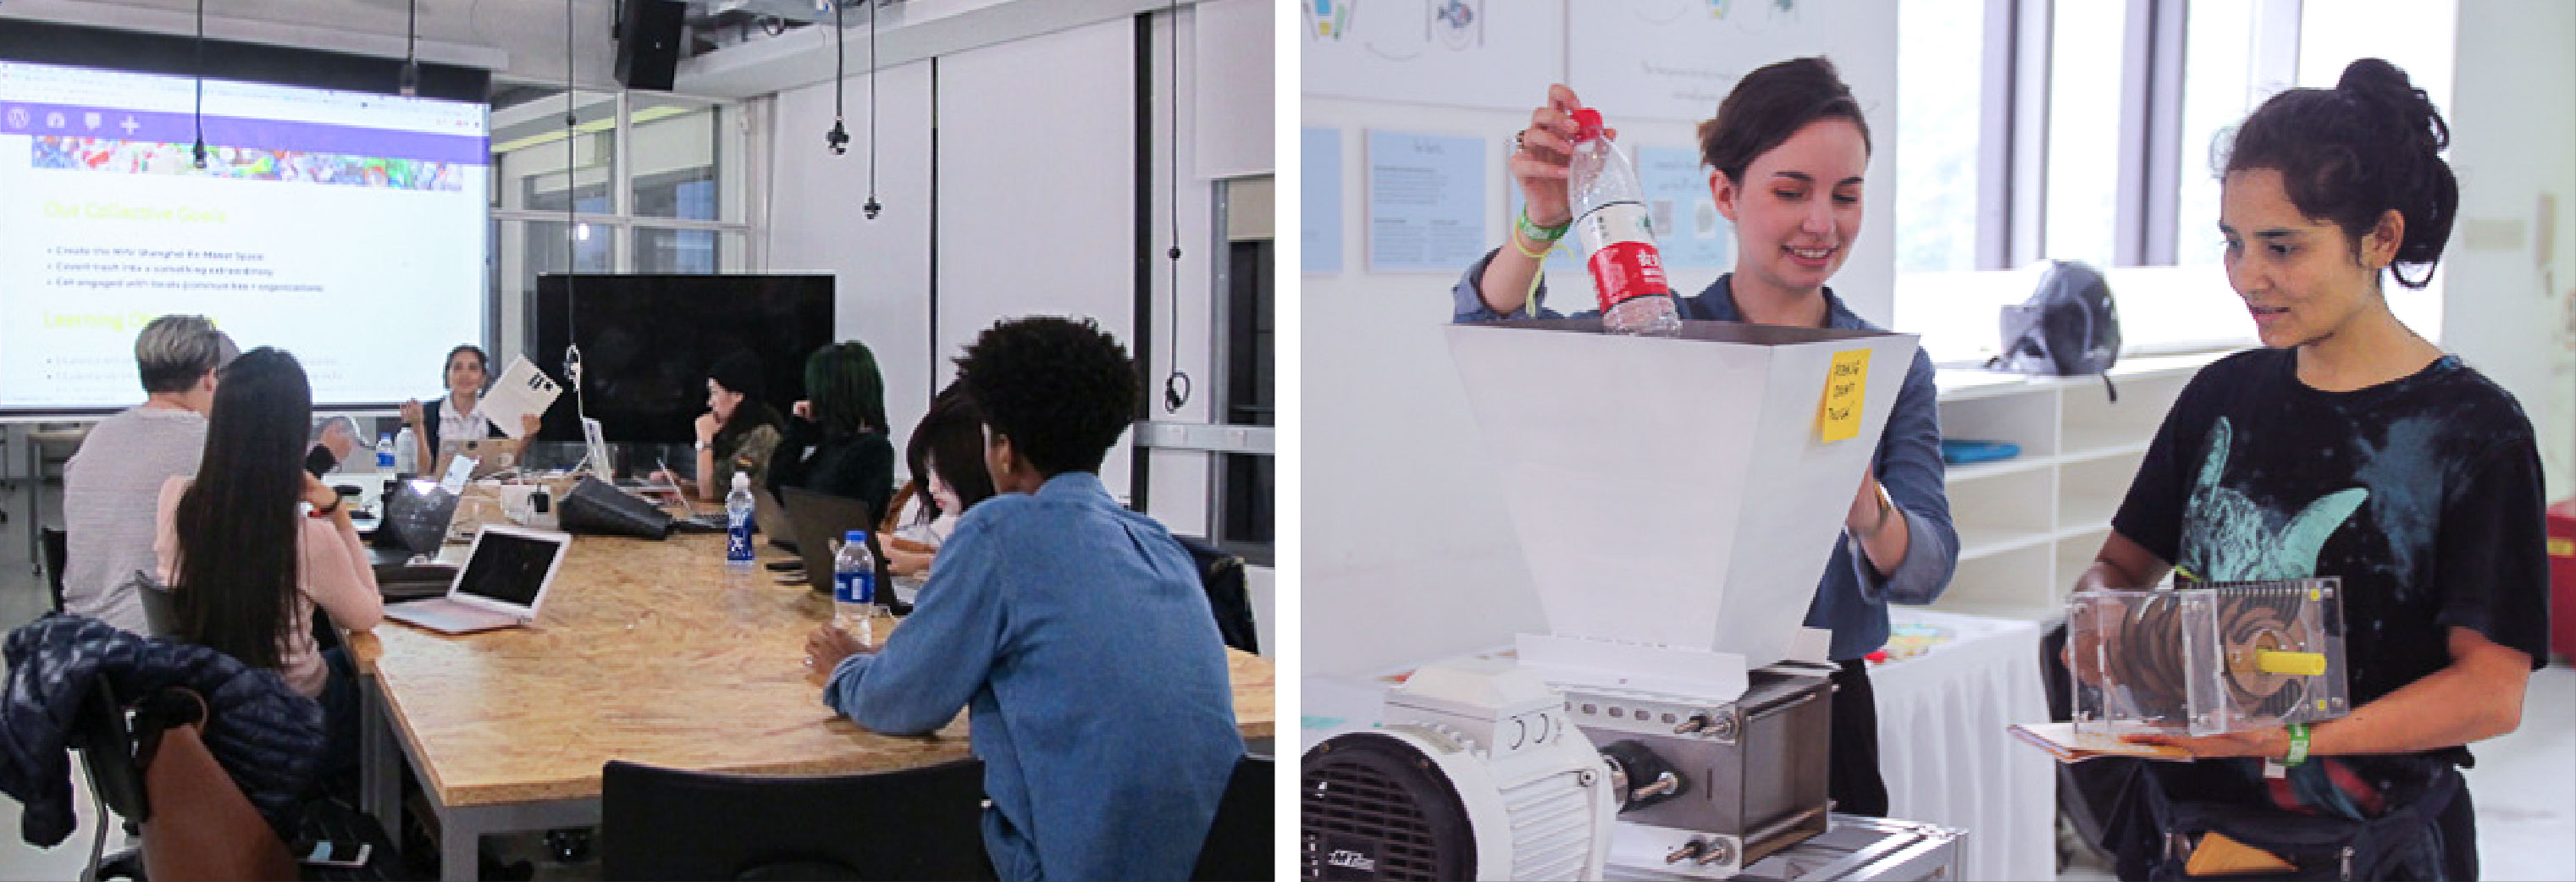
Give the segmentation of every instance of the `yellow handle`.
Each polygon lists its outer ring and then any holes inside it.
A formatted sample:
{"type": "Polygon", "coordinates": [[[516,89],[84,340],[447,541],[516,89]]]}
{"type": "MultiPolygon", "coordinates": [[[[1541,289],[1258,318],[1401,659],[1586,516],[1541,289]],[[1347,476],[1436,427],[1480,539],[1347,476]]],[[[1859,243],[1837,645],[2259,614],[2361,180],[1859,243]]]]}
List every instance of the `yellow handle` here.
{"type": "Polygon", "coordinates": [[[2319,653],[2279,651],[2262,651],[2258,657],[2258,668],[2265,673],[2310,676],[2323,675],[2326,671],[2326,657],[2319,653]]]}

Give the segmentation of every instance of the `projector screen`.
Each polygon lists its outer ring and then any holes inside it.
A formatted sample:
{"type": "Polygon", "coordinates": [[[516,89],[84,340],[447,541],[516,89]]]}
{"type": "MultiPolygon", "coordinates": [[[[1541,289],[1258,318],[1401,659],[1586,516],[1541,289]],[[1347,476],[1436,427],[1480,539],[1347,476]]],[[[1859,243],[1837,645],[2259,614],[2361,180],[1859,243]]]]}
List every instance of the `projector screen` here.
{"type": "Polygon", "coordinates": [[[488,110],[485,104],[212,80],[203,82],[202,124],[207,167],[195,168],[197,81],[184,77],[0,61],[0,413],[98,413],[142,401],[132,348],[140,327],[158,314],[208,315],[245,350],[269,344],[294,352],[310,375],[317,406],[382,406],[436,390],[447,349],[484,338],[489,191],[488,110]]]}

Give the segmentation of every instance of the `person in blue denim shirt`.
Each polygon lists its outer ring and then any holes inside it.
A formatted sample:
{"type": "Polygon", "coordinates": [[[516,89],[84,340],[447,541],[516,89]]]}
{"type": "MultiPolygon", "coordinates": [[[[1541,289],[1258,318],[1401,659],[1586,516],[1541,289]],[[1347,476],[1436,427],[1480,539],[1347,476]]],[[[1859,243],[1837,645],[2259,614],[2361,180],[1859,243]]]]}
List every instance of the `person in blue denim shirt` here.
{"type": "MultiPolygon", "coordinates": [[[[1862,179],[1870,154],[1868,129],[1857,104],[1828,61],[1820,57],[1777,62],[1747,74],[1698,132],[1716,206],[1735,226],[1738,266],[1697,296],[1676,298],[1682,318],[1852,330],[1879,330],[1853,313],[1823,283],[1841,266],[1861,226],[1862,179]]],[[[1878,767],[1874,702],[1863,657],[1881,647],[1890,633],[1886,603],[1929,604],[1941,596],[1957,566],[1958,542],[1945,495],[1932,364],[1918,349],[1905,375],[1868,473],[1860,477],[1842,536],[1825,568],[1804,624],[1832,631],[1830,658],[1838,663],[1828,790],[1839,812],[1875,816],[1885,815],[1889,801],[1878,767]]],[[[1557,84],[1516,140],[1509,167],[1527,199],[1509,243],[1471,266],[1453,290],[1457,322],[1494,321],[1518,316],[1559,317],[1545,306],[1539,262],[1571,223],[1567,179],[1579,98],[1557,84]]]]}
{"type": "Polygon", "coordinates": [[[981,412],[987,431],[986,462],[999,494],[970,509],[942,548],[914,611],[876,652],[828,625],[808,641],[809,662],[831,672],[823,701],[859,724],[891,735],[935,732],[967,707],[974,751],[987,765],[984,840],[1002,880],[1188,878],[1244,745],[1235,722],[1225,651],[1191,557],[1158,522],[1119,506],[1095,472],[1137,407],[1136,374],[1125,349],[1090,321],[1029,317],[988,328],[958,361],[960,385],[981,412]]]}

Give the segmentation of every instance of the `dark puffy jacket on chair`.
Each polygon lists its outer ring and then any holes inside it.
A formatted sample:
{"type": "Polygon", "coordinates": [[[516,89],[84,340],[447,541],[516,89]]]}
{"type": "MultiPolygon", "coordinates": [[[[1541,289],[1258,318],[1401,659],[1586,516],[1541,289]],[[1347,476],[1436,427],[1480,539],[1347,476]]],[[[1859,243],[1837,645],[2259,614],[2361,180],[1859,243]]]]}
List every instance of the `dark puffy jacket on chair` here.
{"type": "Polygon", "coordinates": [[[294,841],[300,820],[299,798],[317,767],[325,738],[320,705],[291,689],[276,671],[249,667],[229,656],[206,647],[142,637],[90,618],[53,612],[8,634],[1,650],[8,666],[5,691],[0,691],[0,790],[24,804],[20,830],[26,843],[42,847],[56,846],[75,830],[67,739],[82,702],[95,694],[95,678],[105,677],[116,696],[146,696],[170,687],[188,687],[208,702],[205,746],[284,841],[294,841]]]}

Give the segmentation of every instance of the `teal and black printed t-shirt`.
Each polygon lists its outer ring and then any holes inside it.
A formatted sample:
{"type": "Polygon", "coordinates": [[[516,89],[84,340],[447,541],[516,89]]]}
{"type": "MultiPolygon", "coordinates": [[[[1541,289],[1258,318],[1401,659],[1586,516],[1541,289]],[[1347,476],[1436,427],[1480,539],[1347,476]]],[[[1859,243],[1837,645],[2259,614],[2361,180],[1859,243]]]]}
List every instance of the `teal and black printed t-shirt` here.
{"type": "Polygon", "coordinates": [[[2296,379],[2294,350],[2260,349],[2234,354],[2201,370],[2181,393],[2156,435],[2111,526],[2151,553],[2209,582],[2340,576],[2343,587],[2347,661],[2354,706],[2364,705],[2449,664],[2448,628],[2463,627],[2533,656],[2535,668],[2546,658],[2547,568],[2542,473],[2532,426],[2510,394],[2450,355],[2403,379],[2349,392],[2317,391],[2296,379]]]}

